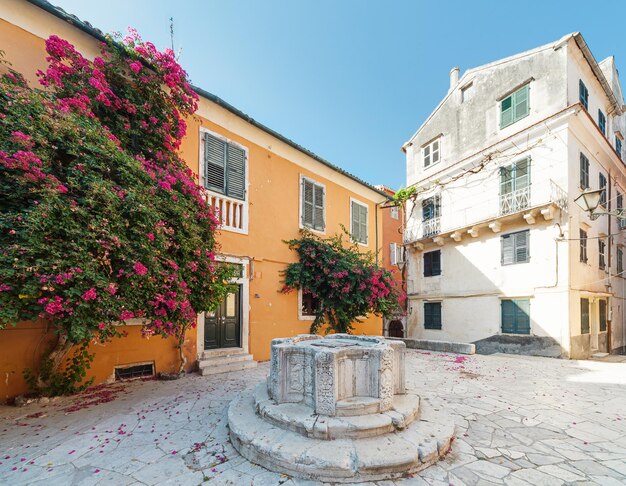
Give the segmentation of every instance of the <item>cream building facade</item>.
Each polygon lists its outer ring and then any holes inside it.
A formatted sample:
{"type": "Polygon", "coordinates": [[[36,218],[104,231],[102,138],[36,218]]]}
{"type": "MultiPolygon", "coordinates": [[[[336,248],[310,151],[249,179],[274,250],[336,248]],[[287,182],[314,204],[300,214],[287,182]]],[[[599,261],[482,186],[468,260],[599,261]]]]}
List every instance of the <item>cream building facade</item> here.
{"type": "Polygon", "coordinates": [[[623,257],[625,240],[619,218],[605,215],[593,219],[573,202],[586,189],[605,189],[601,211],[622,209],[626,185],[623,144],[625,122],[624,101],[613,57],[597,63],[580,33],[572,33],[550,44],[467,71],[459,78],[459,68],[451,70],[450,89],[439,105],[405,145],[408,186],[416,186],[417,199],[408,203],[405,239],[407,248],[408,336],[417,338],[473,342],[485,352],[504,351],[582,358],[598,352],[616,352],[625,347],[623,257]]]}

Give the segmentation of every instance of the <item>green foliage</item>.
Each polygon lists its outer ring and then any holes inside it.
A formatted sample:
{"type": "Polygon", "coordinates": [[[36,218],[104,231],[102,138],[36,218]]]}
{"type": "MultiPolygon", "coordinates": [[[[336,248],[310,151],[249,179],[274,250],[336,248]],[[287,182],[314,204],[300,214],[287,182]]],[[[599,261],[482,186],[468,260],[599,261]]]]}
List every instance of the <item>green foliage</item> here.
{"type": "Polygon", "coordinates": [[[417,191],[415,185],[407,188],[402,188],[397,191],[396,192],[393,198],[394,203],[399,206],[401,206],[407,201],[415,197],[417,191]]]}
{"type": "Polygon", "coordinates": [[[324,324],[329,327],[325,330],[343,333],[352,331],[354,322],[369,314],[376,314],[384,317],[395,315],[401,311],[400,303],[404,296],[390,272],[375,265],[373,253],[360,253],[357,245],[344,240],[342,234],[326,238],[321,238],[308,232],[303,232],[300,238],[285,242],[298,254],[300,262],[289,264],[284,272],[284,294],[298,288],[318,300],[319,304],[311,329],[311,333],[317,333],[324,324]]]}
{"type": "Polygon", "coordinates": [[[57,396],[74,394],[84,390],[93,384],[94,378],[84,381],[88,370],[94,358],[94,354],[88,353],[88,348],[89,342],[87,341],[74,348],[72,356],[62,371],[57,371],[49,357],[44,359],[41,363],[38,375],[29,369],[23,370],[24,377],[31,390],[35,391],[39,394],[45,396],[57,396]],[[43,387],[39,385],[38,380],[42,380],[46,383],[43,387]]]}

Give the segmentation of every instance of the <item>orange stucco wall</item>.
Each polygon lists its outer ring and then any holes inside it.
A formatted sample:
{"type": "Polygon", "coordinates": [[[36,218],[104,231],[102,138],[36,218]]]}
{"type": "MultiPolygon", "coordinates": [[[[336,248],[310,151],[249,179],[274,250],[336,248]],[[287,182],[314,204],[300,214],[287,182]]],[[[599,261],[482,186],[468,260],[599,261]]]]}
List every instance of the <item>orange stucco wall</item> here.
{"type": "MultiPolygon", "coordinates": [[[[206,99],[201,99],[199,113],[190,119],[187,134],[180,151],[189,166],[197,175],[199,171],[200,125],[244,146],[248,151],[248,170],[249,232],[244,235],[221,230],[218,240],[222,254],[244,258],[249,261],[249,307],[242,310],[248,317],[248,336],[249,350],[257,360],[268,360],[270,339],[309,332],[310,321],[298,319],[298,294],[281,294],[281,272],[296,257],[283,242],[299,235],[300,175],[307,176],[326,186],[326,236],[341,232],[341,224],[350,229],[350,198],[368,205],[368,244],[362,250],[385,252],[381,211],[375,204],[385,199],[381,195],[312,159],[206,99]]],[[[0,48],[5,51],[5,58],[32,83],[36,82],[35,71],[45,68],[44,38],[54,33],[67,39],[90,59],[98,50],[98,42],[70,25],[21,0],[6,0],[0,7],[0,48]]],[[[99,382],[110,378],[115,365],[154,361],[157,371],[174,371],[179,361],[172,341],[154,337],[148,340],[141,337],[138,326],[127,326],[127,338],[116,339],[105,345],[92,345],[97,354],[89,374],[99,382]]],[[[20,371],[32,366],[54,338],[45,328],[45,324],[20,324],[16,328],[0,331],[0,399],[26,391],[20,371]]],[[[361,334],[382,334],[382,319],[371,317],[355,326],[355,332],[361,334]]],[[[198,351],[196,331],[190,331],[185,347],[191,366],[195,363],[198,351]]]]}

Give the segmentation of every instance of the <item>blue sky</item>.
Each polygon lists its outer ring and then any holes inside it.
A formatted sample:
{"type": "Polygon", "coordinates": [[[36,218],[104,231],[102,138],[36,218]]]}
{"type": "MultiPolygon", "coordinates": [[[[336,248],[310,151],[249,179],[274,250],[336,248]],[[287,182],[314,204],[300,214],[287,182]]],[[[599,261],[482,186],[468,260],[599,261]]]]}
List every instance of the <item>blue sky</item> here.
{"type": "Polygon", "coordinates": [[[626,42],[621,25],[626,18],[626,3],[620,0],[606,1],[596,8],[589,1],[521,1],[399,0],[395,1],[349,0],[111,0],[101,2],[78,0],[50,0],[55,4],[108,32],[132,26],[146,39],[161,47],[170,46],[169,17],[175,17],[175,49],[182,49],[180,61],[189,73],[193,83],[217,95],[263,123],[372,184],[385,184],[395,189],[405,185],[405,160],[400,148],[448,91],[450,69],[457,65],[463,70],[554,41],[569,32],[581,31],[598,61],[614,54],[618,68],[626,64],[626,42]]]}

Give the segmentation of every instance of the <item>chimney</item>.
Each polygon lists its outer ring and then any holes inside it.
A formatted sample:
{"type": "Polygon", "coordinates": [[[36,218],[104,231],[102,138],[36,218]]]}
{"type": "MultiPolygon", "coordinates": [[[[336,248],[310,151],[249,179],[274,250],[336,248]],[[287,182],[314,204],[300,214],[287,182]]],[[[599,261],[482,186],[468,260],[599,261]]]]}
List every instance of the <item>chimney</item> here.
{"type": "Polygon", "coordinates": [[[450,74],[450,87],[449,91],[451,91],[455,88],[458,83],[459,79],[459,75],[460,71],[459,67],[455,67],[451,69],[450,74]]]}

